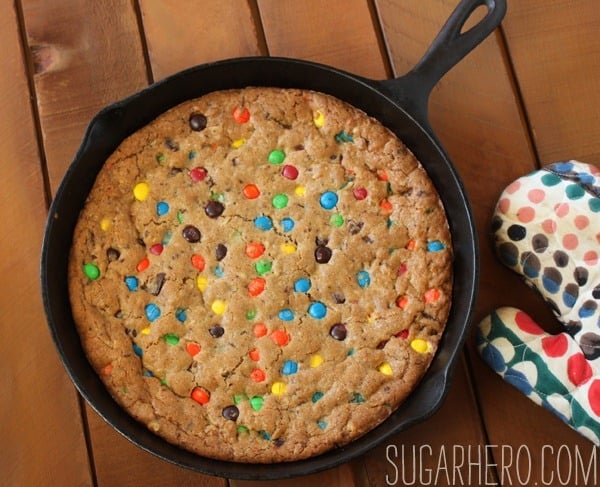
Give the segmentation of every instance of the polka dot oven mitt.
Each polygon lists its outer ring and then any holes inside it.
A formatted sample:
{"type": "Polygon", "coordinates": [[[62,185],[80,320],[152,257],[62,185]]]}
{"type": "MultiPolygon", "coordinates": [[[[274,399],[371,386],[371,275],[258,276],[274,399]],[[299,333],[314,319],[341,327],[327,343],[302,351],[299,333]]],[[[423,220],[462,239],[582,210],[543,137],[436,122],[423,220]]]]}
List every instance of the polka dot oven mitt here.
{"type": "Polygon", "coordinates": [[[528,285],[539,291],[563,326],[565,331],[556,335],[548,334],[523,311],[510,307],[499,308],[480,323],[477,332],[477,345],[482,358],[492,369],[536,403],[550,410],[571,427],[596,444],[600,444],[600,202],[600,168],[576,161],[552,164],[516,180],[505,189],[498,202],[493,219],[493,230],[496,253],[502,263],[520,275],[528,285]]]}

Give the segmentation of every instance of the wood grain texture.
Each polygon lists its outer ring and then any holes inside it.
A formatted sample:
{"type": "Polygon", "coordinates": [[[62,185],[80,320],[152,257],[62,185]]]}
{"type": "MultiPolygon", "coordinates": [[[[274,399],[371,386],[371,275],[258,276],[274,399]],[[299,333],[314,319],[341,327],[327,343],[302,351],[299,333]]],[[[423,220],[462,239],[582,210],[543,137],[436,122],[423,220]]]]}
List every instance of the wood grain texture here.
{"type": "Polygon", "coordinates": [[[378,26],[369,6],[370,2],[363,0],[328,1],[314,0],[258,0],[264,30],[270,56],[278,56],[291,57],[318,62],[346,70],[352,73],[375,79],[383,79],[388,77],[388,63],[380,44],[378,26]]]}
{"type": "Polygon", "coordinates": [[[51,188],[55,190],[74,155],[89,121],[101,108],[138,90],[148,84],[137,20],[132,2],[117,0],[96,1],[92,0],[59,0],[50,2],[43,0],[22,0],[27,40],[32,55],[37,103],[51,188]]]}
{"type": "Polygon", "coordinates": [[[98,486],[116,486],[123,487],[154,486],[158,487],[165,486],[227,487],[227,480],[200,474],[190,470],[182,468],[163,460],[139,448],[107,424],[94,412],[88,406],[86,413],[90,430],[90,435],[93,440],[92,449],[95,465],[98,486]]]}
{"type": "Polygon", "coordinates": [[[154,0],[140,0],[140,6],[152,72],[155,80],[161,79],[168,75],[195,65],[235,57],[265,55],[266,51],[259,24],[255,22],[252,2],[247,1],[215,0],[204,0],[200,2],[193,0],[166,0],[158,2],[154,0]]]}
{"type": "Polygon", "coordinates": [[[545,164],[574,158],[600,166],[600,138],[598,134],[598,121],[600,117],[600,37],[598,33],[600,22],[600,9],[597,0],[564,1],[560,0],[529,0],[525,2],[512,2],[504,26],[508,46],[541,162],[545,164]]]}
{"type": "Polygon", "coordinates": [[[0,31],[0,44],[3,48],[0,64],[0,161],[0,214],[4,231],[0,233],[0,327],[2,337],[0,344],[0,370],[3,380],[0,396],[0,482],[4,485],[85,485],[91,483],[91,479],[77,396],[56,354],[46,323],[41,300],[38,277],[39,253],[46,214],[44,186],[26,71],[26,63],[22,49],[17,15],[12,2],[1,2],[0,9],[3,27],[0,31]]]}

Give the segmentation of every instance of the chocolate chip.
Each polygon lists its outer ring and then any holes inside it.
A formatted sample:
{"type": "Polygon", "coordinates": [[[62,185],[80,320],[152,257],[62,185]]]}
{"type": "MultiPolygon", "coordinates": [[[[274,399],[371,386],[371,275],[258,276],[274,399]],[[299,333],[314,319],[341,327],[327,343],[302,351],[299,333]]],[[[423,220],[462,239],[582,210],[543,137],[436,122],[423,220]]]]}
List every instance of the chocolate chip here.
{"type": "Polygon", "coordinates": [[[345,340],[347,336],[347,330],[346,326],[342,323],[338,323],[334,325],[333,325],[330,330],[329,332],[330,336],[336,340],[341,341],[345,340]]]}
{"type": "Polygon", "coordinates": [[[337,304],[342,304],[346,302],[344,295],[340,293],[337,292],[333,294],[333,297],[337,304]]]}
{"type": "Polygon", "coordinates": [[[582,305],[580,309],[579,310],[579,316],[583,318],[586,318],[591,316],[594,315],[598,307],[597,301],[593,300],[586,300],[582,305]]]}
{"type": "Polygon", "coordinates": [[[326,246],[328,242],[328,239],[326,238],[316,237],[315,241],[317,246],[326,246]]]}
{"type": "Polygon", "coordinates": [[[228,249],[227,248],[224,244],[218,244],[216,248],[216,257],[217,261],[220,261],[226,257],[228,249]]]}
{"type": "Polygon", "coordinates": [[[166,273],[159,273],[151,280],[144,285],[143,289],[155,296],[159,295],[163,287],[166,280],[166,273]]]}
{"type": "Polygon", "coordinates": [[[219,338],[223,336],[225,330],[224,329],[221,325],[217,324],[217,325],[212,326],[209,330],[210,335],[214,338],[219,338]]]}
{"type": "Polygon", "coordinates": [[[194,113],[189,117],[189,122],[190,128],[194,131],[201,131],[205,129],[207,125],[207,120],[206,116],[200,113],[194,113]]]}
{"type": "Polygon", "coordinates": [[[221,202],[212,200],[205,207],[205,214],[211,218],[216,218],[220,216],[223,212],[225,208],[224,206],[221,202]]]}
{"type": "Polygon", "coordinates": [[[233,421],[237,420],[239,416],[239,409],[234,405],[229,405],[231,406],[226,406],[222,411],[222,415],[225,419],[233,421]]]}
{"type": "Polygon", "coordinates": [[[314,252],[316,262],[321,264],[328,263],[332,256],[332,250],[324,245],[321,245],[316,248],[315,253],[314,252]]]}
{"type": "Polygon", "coordinates": [[[108,261],[111,262],[118,260],[121,254],[118,250],[112,247],[109,247],[106,252],[108,261]]]}
{"type": "Polygon", "coordinates": [[[285,442],[284,438],[281,438],[281,437],[274,440],[273,441],[274,446],[277,447],[281,447],[284,443],[285,442]]]}
{"type": "Polygon", "coordinates": [[[168,138],[165,140],[165,144],[171,151],[175,152],[179,150],[179,145],[177,142],[170,138],[168,138]]]}
{"type": "Polygon", "coordinates": [[[594,299],[600,299],[600,285],[598,286],[596,286],[592,292],[592,295],[594,299]]]}
{"type": "Polygon", "coordinates": [[[186,240],[191,243],[195,243],[200,241],[201,239],[201,234],[199,229],[192,225],[188,225],[183,229],[182,234],[185,239],[186,240]]]}
{"type": "Polygon", "coordinates": [[[348,229],[351,235],[355,235],[359,233],[363,227],[364,226],[364,222],[357,222],[353,220],[349,220],[348,223],[348,229]]]}

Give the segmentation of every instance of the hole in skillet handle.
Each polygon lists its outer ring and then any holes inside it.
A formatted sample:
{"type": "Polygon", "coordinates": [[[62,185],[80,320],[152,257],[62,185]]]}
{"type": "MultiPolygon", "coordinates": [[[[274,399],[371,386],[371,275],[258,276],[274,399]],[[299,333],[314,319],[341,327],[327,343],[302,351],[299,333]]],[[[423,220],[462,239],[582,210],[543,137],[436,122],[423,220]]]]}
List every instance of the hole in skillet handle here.
{"type": "Polygon", "coordinates": [[[401,77],[382,81],[381,84],[391,97],[433,135],[428,119],[428,99],[434,87],[444,75],[492,33],[500,24],[505,15],[507,7],[506,0],[461,0],[421,59],[408,73],[401,77]],[[481,7],[486,8],[487,12],[479,19],[481,7]],[[471,18],[477,19],[475,24],[471,26],[471,18]],[[477,9],[477,14],[473,15],[477,9]]]}

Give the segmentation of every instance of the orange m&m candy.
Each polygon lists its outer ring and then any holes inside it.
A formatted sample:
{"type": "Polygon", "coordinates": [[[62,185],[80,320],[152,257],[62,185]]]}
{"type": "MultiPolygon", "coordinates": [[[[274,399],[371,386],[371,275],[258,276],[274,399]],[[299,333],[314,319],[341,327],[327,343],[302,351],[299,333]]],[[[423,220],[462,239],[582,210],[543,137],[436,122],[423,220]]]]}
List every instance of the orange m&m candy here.
{"type": "Polygon", "coordinates": [[[202,405],[203,405],[207,404],[210,400],[210,393],[205,389],[201,387],[195,387],[191,392],[190,396],[193,400],[202,405]]]}
{"type": "Polygon", "coordinates": [[[264,290],[266,286],[266,281],[262,278],[258,277],[253,279],[252,279],[248,285],[248,291],[250,295],[254,297],[260,295],[264,290]]]}
{"type": "Polygon", "coordinates": [[[258,187],[254,184],[248,184],[242,189],[244,196],[248,199],[255,199],[259,197],[260,195],[260,191],[258,187]]]}
{"type": "Polygon", "coordinates": [[[278,329],[278,330],[273,331],[270,336],[271,340],[275,343],[280,346],[284,346],[288,344],[290,339],[289,335],[286,331],[282,329],[278,329]]]}
{"type": "Polygon", "coordinates": [[[263,382],[266,378],[266,374],[263,370],[259,369],[254,369],[251,373],[250,378],[251,376],[251,380],[258,383],[259,382],[263,382]]]}
{"type": "Polygon", "coordinates": [[[239,123],[243,124],[248,122],[250,118],[250,113],[248,109],[248,108],[239,107],[239,106],[234,109],[232,114],[234,119],[239,123]]]}
{"type": "Polygon", "coordinates": [[[256,242],[252,242],[248,244],[247,245],[245,251],[246,255],[251,258],[255,259],[259,257],[264,253],[265,249],[264,245],[262,243],[256,242]]]}
{"type": "Polygon", "coordinates": [[[253,328],[253,332],[256,338],[260,338],[266,335],[267,333],[267,328],[265,324],[263,323],[257,323],[253,328]]]}

